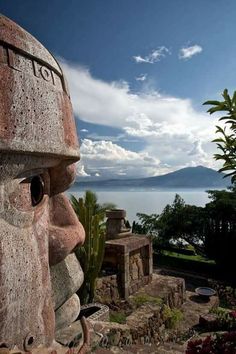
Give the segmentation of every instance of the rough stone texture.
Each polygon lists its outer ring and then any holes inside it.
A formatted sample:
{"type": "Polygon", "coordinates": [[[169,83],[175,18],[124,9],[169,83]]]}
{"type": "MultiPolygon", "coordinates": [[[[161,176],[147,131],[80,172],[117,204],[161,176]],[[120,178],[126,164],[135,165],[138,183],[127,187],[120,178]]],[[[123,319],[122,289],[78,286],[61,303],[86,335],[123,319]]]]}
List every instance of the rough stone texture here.
{"type": "Polygon", "coordinates": [[[117,275],[110,275],[112,276],[108,276],[97,278],[96,283],[95,300],[109,305],[111,303],[119,301],[121,298],[119,289],[120,287],[118,283],[117,275]]]}
{"type": "Polygon", "coordinates": [[[159,306],[150,304],[141,307],[137,310],[131,315],[127,317],[127,324],[121,324],[109,322],[91,322],[95,332],[101,334],[101,338],[99,344],[102,347],[106,348],[112,346],[119,346],[117,347],[129,346],[135,344],[141,344],[160,343],[163,333],[164,325],[162,328],[163,322],[163,318],[161,314],[161,309],[159,306]]]}
{"type": "MultiPolygon", "coordinates": [[[[129,354],[134,353],[139,354],[143,353],[160,354],[183,354],[186,350],[187,342],[173,343],[170,338],[177,339],[175,328],[172,333],[168,329],[168,342],[158,341],[158,336],[156,343],[152,343],[153,341],[152,337],[149,337],[150,344],[144,344],[147,338],[144,334],[149,323],[154,321],[152,307],[145,305],[135,311],[128,317],[126,325],[114,324],[106,324],[99,322],[93,323],[94,330],[103,335],[104,340],[100,339],[100,344],[104,347],[97,348],[93,353],[100,354],[129,354]],[[140,336],[140,343],[133,344],[126,346],[122,344],[130,334],[131,327],[135,329],[132,335],[140,336]],[[111,333],[108,331],[110,326],[111,333]]],[[[154,275],[152,283],[139,291],[138,294],[143,294],[144,290],[148,293],[153,295],[158,294],[162,296],[164,301],[173,299],[170,303],[173,303],[175,297],[173,297],[173,289],[180,291],[179,297],[184,302],[181,307],[183,314],[183,320],[178,323],[177,330],[179,334],[184,334],[190,329],[198,324],[200,315],[205,316],[210,310],[218,305],[219,301],[218,297],[214,296],[208,301],[204,301],[193,292],[186,291],[186,296],[182,296],[184,287],[179,284],[184,281],[179,278],[154,275]],[[166,293],[171,290],[172,295],[169,297],[166,293]],[[163,291],[160,293],[160,286],[163,291]],[[156,287],[157,291],[153,292],[156,287]]],[[[161,325],[161,312],[159,312],[159,321],[160,327],[157,329],[162,337],[166,337],[166,333],[165,326],[161,325]]],[[[204,333],[202,337],[206,337],[209,333],[204,333]]],[[[153,326],[148,334],[151,333],[153,326]]],[[[134,298],[131,295],[130,299],[134,298]]]]}
{"type": "Polygon", "coordinates": [[[83,316],[90,320],[95,321],[109,321],[109,307],[103,304],[96,302],[88,304],[82,306],[81,309],[81,316],[83,316]]]}
{"type": "Polygon", "coordinates": [[[199,320],[199,325],[205,328],[206,330],[211,331],[217,330],[219,327],[219,322],[216,314],[203,314],[205,315],[200,315],[199,320]]]}
{"type": "Polygon", "coordinates": [[[55,337],[57,341],[58,342],[65,346],[71,346],[82,341],[82,329],[80,321],[75,321],[69,326],[62,329],[57,330],[55,336],[55,337]]]}
{"type": "Polygon", "coordinates": [[[52,292],[52,296],[55,310],[59,308],[63,304],[79,289],[83,282],[84,278],[83,272],[79,262],[76,257],[74,252],[66,257],[66,259],[54,266],[50,267],[51,274],[52,292]]]}
{"type": "Polygon", "coordinates": [[[126,211],[122,209],[114,209],[106,212],[107,219],[106,224],[106,236],[107,240],[112,239],[124,237],[131,234],[131,229],[128,229],[125,224],[126,211]]]}
{"type": "Polygon", "coordinates": [[[0,61],[1,65],[0,69],[1,75],[0,114],[0,150],[24,153],[29,152],[63,156],[75,161],[79,158],[78,142],[72,110],[64,76],[57,62],[54,58],[39,42],[23,29],[10,20],[1,15],[0,20],[0,61]],[[46,137],[50,137],[50,143],[45,142],[46,137]]]}
{"type": "Polygon", "coordinates": [[[110,348],[110,346],[126,347],[150,345],[157,345],[165,339],[167,335],[165,325],[166,318],[161,303],[168,305],[172,308],[176,307],[181,308],[185,300],[185,288],[184,279],[153,274],[153,278],[151,282],[140,289],[133,295],[129,296],[127,302],[130,303],[130,308],[134,309],[135,299],[141,295],[143,299],[147,298],[144,304],[132,312],[126,319],[126,324],[121,324],[109,322],[93,321],[91,322],[95,332],[100,333],[101,337],[99,345],[104,348],[110,348]]]}
{"type": "Polygon", "coordinates": [[[193,327],[194,326],[198,325],[200,316],[205,316],[203,315],[209,314],[209,311],[219,306],[219,300],[218,296],[213,296],[208,300],[204,300],[193,292],[187,291],[186,292],[186,300],[183,305],[182,308],[184,316],[184,321],[181,322],[178,327],[181,332],[187,331],[188,329],[193,327]]]}
{"type": "Polygon", "coordinates": [[[185,300],[186,300],[185,283],[184,279],[168,276],[162,276],[158,274],[153,274],[153,281],[138,292],[137,294],[141,294],[144,293],[151,296],[156,297],[160,297],[164,302],[166,304],[171,308],[177,308],[181,307],[185,300]]]}
{"type": "Polygon", "coordinates": [[[0,343],[11,349],[16,346],[21,350],[29,351],[40,346],[49,347],[54,339],[55,319],[53,304],[51,297],[51,285],[49,263],[54,264],[64,259],[75,247],[84,241],[84,231],[70,204],[63,193],[71,184],[75,175],[75,168],[71,164],[79,159],[78,143],[72,109],[63,73],[53,56],[33,37],[9,19],[0,14],[0,235],[1,239],[0,248],[0,343]]]}
{"type": "MultiPolygon", "coordinates": [[[[109,267],[117,270],[117,286],[119,289],[120,296],[127,299],[129,295],[137,291],[141,287],[147,284],[151,281],[153,271],[152,256],[152,244],[150,239],[146,236],[137,235],[131,234],[130,236],[123,238],[110,240],[106,241],[103,268],[109,267]]],[[[104,277],[105,284],[107,282],[104,277]]],[[[104,289],[104,282],[102,286],[104,289]]],[[[101,291],[100,292],[100,296],[102,296],[101,291]]],[[[105,297],[107,292],[105,291],[105,297]]]]}
{"type": "Polygon", "coordinates": [[[63,305],[56,310],[55,314],[56,330],[63,328],[64,328],[74,322],[77,318],[80,312],[80,302],[79,297],[75,294],[73,295],[72,295],[70,299],[66,301],[63,305]]]}

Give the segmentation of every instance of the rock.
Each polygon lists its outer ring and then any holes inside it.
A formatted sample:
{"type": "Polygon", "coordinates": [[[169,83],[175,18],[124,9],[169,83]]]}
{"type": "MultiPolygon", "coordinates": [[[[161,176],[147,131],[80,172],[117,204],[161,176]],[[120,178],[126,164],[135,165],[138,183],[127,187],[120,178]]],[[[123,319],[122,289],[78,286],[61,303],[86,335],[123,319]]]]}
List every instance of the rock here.
{"type": "Polygon", "coordinates": [[[82,343],[83,333],[80,321],[75,321],[77,322],[72,323],[72,325],[68,327],[56,331],[55,335],[56,341],[65,346],[69,346],[71,347],[76,345],[76,346],[82,343]]]}
{"type": "Polygon", "coordinates": [[[54,309],[56,310],[64,303],[80,288],[82,284],[84,279],[84,275],[81,266],[74,253],[72,253],[66,257],[66,259],[54,266],[50,267],[52,288],[52,296],[54,304],[54,309]]]}
{"type": "Polygon", "coordinates": [[[215,314],[204,314],[206,315],[201,315],[199,319],[199,324],[205,328],[205,329],[210,330],[214,330],[218,329],[219,325],[219,320],[218,322],[217,315],[215,314]]]}
{"type": "Polygon", "coordinates": [[[56,330],[58,330],[64,328],[68,326],[76,320],[80,312],[80,302],[79,298],[75,293],[70,299],[66,301],[63,305],[56,310],[55,314],[56,330]]]}

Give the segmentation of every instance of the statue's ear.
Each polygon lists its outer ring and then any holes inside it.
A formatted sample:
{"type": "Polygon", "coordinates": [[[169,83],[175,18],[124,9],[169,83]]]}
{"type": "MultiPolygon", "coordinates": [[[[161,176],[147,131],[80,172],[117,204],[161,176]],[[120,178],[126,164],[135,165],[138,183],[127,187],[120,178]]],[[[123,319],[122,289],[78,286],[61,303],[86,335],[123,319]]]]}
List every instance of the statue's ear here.
{"type": "Polygon", "coordinates": [[[49,170],[50,178],[50,195],[53,196],[57,194],[61,193],[68,189],[73,183],[75,179],[76,175],[76,169],[75,164],[71,164],[71,163],[67,161],[64,161],[55,167],[54,167],[49,170]]]}

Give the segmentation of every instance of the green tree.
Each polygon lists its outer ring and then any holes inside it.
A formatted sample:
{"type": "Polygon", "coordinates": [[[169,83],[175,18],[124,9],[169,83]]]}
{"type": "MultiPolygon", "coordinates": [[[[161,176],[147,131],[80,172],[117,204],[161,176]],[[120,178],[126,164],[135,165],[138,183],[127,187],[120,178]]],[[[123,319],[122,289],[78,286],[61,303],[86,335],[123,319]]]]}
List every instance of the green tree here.
{"type": "Polygon", "coordinates": [[[168,204],[164,209],[160,215],[154,214],[149,215],[137,213],[138,218],[139,216],[140,224],[136,223],[134,231],[140,233],[145,233],[151,235],[153,238],[154,249],[157,250],[162,248],[168,246],[170,241],[173,240],[180,244],[183,240],[194,246],[198,253],[204,254],[204,225],[203,221],[204,217],[204,212],[203,208],[185,204],[184,200],[177,194],[172,204],[168,204]]]}
{"type": "Polygon", "coordinates": [[[81,264],[84,274],[84,282],[79,290],[79,294],[82,305],[93,301],[95,289],[96,280],[100,272],[104,256],[105,240],[105,214],[106,210],[115,208],[115,205],[111,203],[107,203],[100,205],[98,202],[97,196],[94,192],[87,190],[83,198],[76,199],[72,194],[71,199],[72,205],[84,228],[86,236],[84,246],[75,248],[75,253],[81,264]]]}
{"type": "Polygon", "coordinates": [[[206,220],[206,240],[205,244],[207,253],[210,258],[214,259],[221,268],[229,271],[235,269],[236,261],[235,255],[236,243],[236,189],[231,187],[231,190],[213,191],[208,191],[211,201],[210,203],[206,204],[205,208],[207,217],[206,220]]]}
{"type": "Polygon", "coordinates": [[[223,161],[223,167],[219,170],[222,172],[227,172],[227,176],[231,176],[232,183],[236,183],[236,90],[231,98],[226,88],[222,94],[224,101],[216,101],[210,100],[202,104],[213,106],[207,111],[211,114],[223,111],[227,113],[218,120],[220,121],[224,121],[225,125],[223,128],[217,124],[216,129],[217,127],[216,133],[221,135],[212,141],[216,142],[220,153],[214,155],[215,159],[223,161]]]}
{"type": "Polygon", "coordinates": [[[204,222],[203,224],[204,216],[204,212],[203,208],[192,205],[186,204],[184,200],[177,194],[176,195],[174,201],[171,205],[168,204],[164,209],[159,218],[158,222],[159,232],[159,236],[161,239],[174,240],[181,245],[181,241],[184,240],[195,248],[198,253],[203,254],[205,253],[204,246],[204,222]]]}

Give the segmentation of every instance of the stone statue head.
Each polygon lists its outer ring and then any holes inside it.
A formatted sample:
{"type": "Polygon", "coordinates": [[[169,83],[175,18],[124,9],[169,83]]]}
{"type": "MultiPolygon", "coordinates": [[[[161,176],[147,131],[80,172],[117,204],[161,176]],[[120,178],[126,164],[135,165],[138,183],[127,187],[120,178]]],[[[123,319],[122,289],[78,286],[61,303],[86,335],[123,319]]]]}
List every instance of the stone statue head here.
{"type": "Polygon", "coordinates": [[[79,149],[72,109],[65,78],[61,69],[54,57],[32,36],[9,19],[0,15],[0,346],[11,348],[15,346],[26,351],[39,345],[50,346],[54,337],[54,314],[51,293],[49,265],[53,265],[64,259],[76,245],[83,243],[84,231],[67,199],[63,193],[73,181],[75,176],[74,162],[79,161],[79,149]]]}

